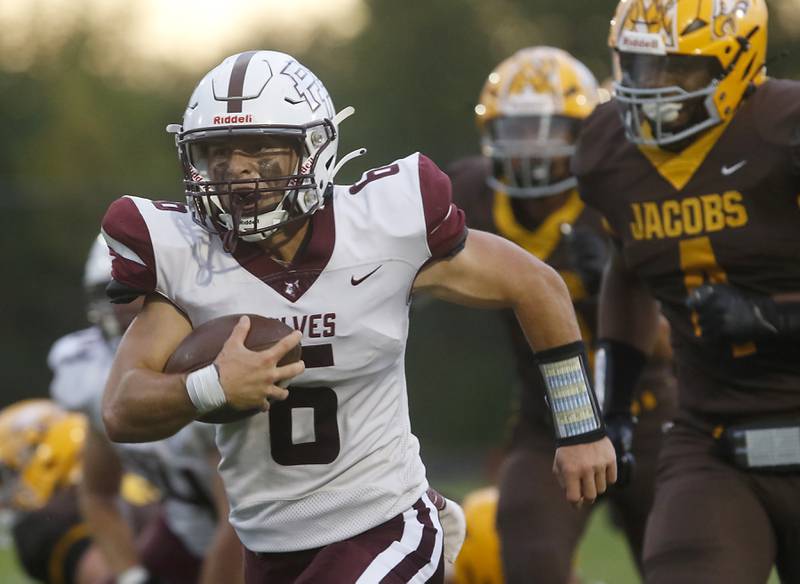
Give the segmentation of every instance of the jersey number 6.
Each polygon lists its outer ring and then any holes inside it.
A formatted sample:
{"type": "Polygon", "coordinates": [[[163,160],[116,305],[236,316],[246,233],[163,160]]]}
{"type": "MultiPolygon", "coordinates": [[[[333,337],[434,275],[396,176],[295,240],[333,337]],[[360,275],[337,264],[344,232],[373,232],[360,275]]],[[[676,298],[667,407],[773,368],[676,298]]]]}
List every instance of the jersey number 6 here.
{"type": "MultiPolygon", "coordinates": [[[[269,409],[270,431],[270,442],[272,457],[277,463],[286,466],[312,464],[331,464],[337,457],[340,450],[340,441],[337,417],[338,400],[335,391],[328,387],[290,387],[288,399],[273,403],[269,409]]],[[[329,367],[334,365],[331,344],[303,347],[303,360],[308,368],[329,367]]]]}

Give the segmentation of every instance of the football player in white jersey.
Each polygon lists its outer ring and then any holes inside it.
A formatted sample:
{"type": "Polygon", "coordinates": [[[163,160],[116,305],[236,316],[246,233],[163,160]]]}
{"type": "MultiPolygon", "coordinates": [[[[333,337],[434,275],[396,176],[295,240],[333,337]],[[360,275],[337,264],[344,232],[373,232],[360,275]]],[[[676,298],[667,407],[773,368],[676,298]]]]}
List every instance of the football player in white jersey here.
{"type": "Polygon", "coordinates": [[[511,243],[489,234],[466,230],[462,211],[451,203],[449,179],[425,156],[415,154],[369,171],[355,185],[333,186],[335,172],[357,152],[336,161],[339,126],[353,108],[337,113],[321,80],[291,56],[273,51],[250,51],[228,57],[203,78],[189,100],[182,126],[172,126],[183,166],[188,205],[125,196],[111,204],[102,226],[113,257],[112,299],[121,302],[146,294],[145,306],[123,339],[106,387],[102,414],[109,436],[116,441],[147,441],[169,436],[199,416],[225,406],[238,410],[259,408],[265,412],[217,428],[216,440],[222,456],[220,467],[231,507],[230,519],[245,547],[246,582],[441,582],[443,537],[435,501],[431,500],[417,440],[410,431],[404,365],[410,296],[417,291],[468,305],[514,308],[545,376],[559,444],[554,464],[570,502],[593,501],[616,477],[613,446],[607,441],[585,370],[585,352],[566,286],[554,271],[511,243]],[[253,353],[243,346],[250,322],[243,316],[213,364],[187,375],[162,373],[166,360],[193,328],[218,316],[247,312],[281,319],[297,330],[268,350],[253,353]],[[303,361],[288,365],[275,364],[303,338],[303,361]]]}
{"type": "Polygon", "coordinates": [[[240,581],[241,547],[226,517],[227,501],[215,466],[219,458],[214,442],[213,426],[196,421],[166,440],[144,444],[111,444],[105,434],[100,414],[103,389],[120,337],[133,319],[142,302],[112,306],[103,293],[111,278],[111,260],[105,242],[98,236],[91,249],[84,273],[84,286],[89,297],[88,316],[94,327],[67,335],[56,342],[48,359],[54,374],[50,389],[54,399],[63,406],[88,415],[89,427],[83,451],[83,479],[79,485],[82,512],[90,531],[116,578],[117,584],[183,584],[229,582],[240,581]],[[123,471],[135,472],[156,485],[162,494],[161,511],[137,537],[118,505],[123,471]]]}

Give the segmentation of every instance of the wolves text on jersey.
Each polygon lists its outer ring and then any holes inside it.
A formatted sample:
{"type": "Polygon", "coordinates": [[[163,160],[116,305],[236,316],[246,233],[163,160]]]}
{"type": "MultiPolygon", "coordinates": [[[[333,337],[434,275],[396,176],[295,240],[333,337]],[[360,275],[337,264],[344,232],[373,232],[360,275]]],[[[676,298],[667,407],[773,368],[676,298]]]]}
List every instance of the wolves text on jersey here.
{"type": "Polygon", "coordinates": [[[327,338],[334,337],[336,332],[336,313],[326,313],[322,314],[315,314],[286,317],[277,317],[281,322],[303,333],[303,335],[309,338],[327,338]]]}

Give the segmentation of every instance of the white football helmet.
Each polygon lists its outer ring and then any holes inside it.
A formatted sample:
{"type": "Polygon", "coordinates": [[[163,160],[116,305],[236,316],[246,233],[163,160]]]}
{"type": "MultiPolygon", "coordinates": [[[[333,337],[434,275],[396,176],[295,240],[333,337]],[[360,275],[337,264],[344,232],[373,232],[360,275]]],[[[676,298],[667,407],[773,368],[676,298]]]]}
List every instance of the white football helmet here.
{"type": "Polygon", "coordinates": [[[121,328],[105,291],[111,279],[112,262],[107,245],[102,235],[98,235],[93,242],[85,264],[83,282],[87,304],[87,318],[89,322],[100,327],[107,338],[112,339],[121,335],[121,328]]]}
{"type": "Polygon", "coordinates": [[[248,51],[228,57],[205,76],[194,90],[184,114],[182,126],[170,125],[167,130],[175,134],[180,159],[183,165],[185,191],[196,222],[221,236],[226,251],[233,251],[237,238],[247,241],[259,241],[267,238],[277,229],[312,214],[321,207],[335,175],[344,162],[366,151],[362,149],[350,154],[336,164],[339,124],[355,111],[349,107],[336,114],[332,100],[322,82],[308,69],[290,55],[273,51],[248,51]],[[250,166],[245,173],[235,168],[235,157],[244,158],[250,166]]]}

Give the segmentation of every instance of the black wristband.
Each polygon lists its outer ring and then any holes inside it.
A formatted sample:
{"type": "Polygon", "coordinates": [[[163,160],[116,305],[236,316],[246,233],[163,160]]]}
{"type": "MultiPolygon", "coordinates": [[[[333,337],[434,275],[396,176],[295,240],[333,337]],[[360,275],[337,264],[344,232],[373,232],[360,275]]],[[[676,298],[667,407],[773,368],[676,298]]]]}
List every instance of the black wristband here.
{"type": "Polygon", "coordinates": [[[551,413],[557,446],[593,442],[605,436],[605,430],[600,409],[587,373],[587,359],[585,346],[582,340],[536,353],[535,358],[543,378],[547,401],[551,413]]]}
{"type": "Polygon", "coordinates": [[[647,354],[629,344],[611,339],[602,339],[598,341],[595,357],[595,382],[602,410],[606,416],[614,414],[629,415],[635,388],[648,360],[647,354]]]}

